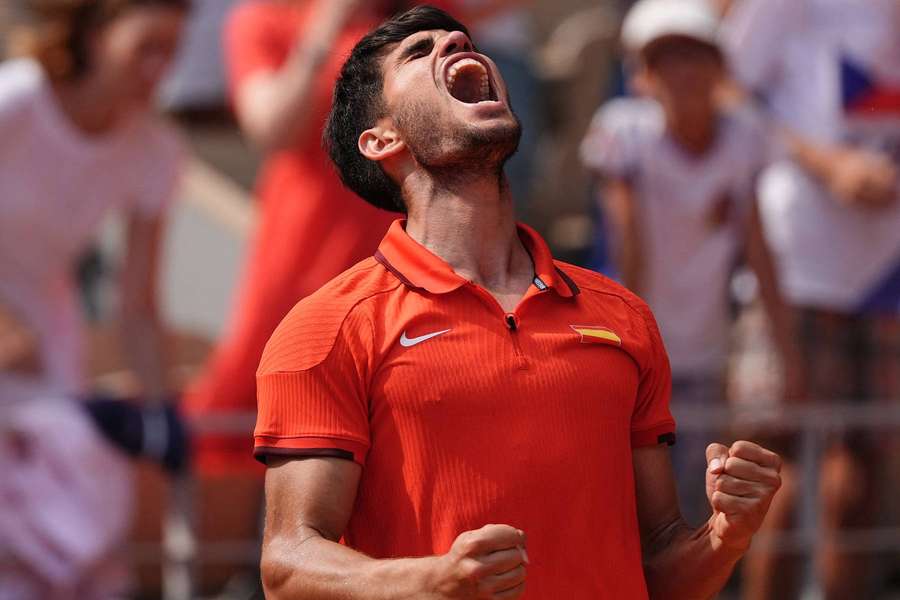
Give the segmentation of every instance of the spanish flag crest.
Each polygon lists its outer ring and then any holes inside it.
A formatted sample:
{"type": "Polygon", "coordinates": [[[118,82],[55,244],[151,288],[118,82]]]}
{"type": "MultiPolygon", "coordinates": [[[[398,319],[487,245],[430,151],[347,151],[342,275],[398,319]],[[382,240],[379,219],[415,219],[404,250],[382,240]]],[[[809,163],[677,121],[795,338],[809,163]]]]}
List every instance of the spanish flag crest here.
{"type": "Polygon", "coordinates": [[[604,344],[616,346],[621,346],[622,342],[621,337],[607,327],[572,325],[570,327],[577,333],[581,335],[581,343],[589,344],[592,343],[604,344]]]}

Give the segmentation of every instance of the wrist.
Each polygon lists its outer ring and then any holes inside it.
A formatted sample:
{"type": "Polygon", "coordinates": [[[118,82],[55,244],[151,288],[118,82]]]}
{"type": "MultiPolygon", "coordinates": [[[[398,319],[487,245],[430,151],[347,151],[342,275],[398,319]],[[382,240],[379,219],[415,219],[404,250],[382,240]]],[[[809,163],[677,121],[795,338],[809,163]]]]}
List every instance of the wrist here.
{"type": "Polygon", "coordinates": [[[440,576],[442,570],[439,556],[390,560],[373,560],[368,564],[366,582],[366,587],[370,592],[370,597],[397,599],[420,600],[436,599],[440,576]],[[384,594],[376,594],[374,590],[382,590],[384,594]]]}
{"type": "Polygon", "coordinates": [[[721,536],[710,530],[710,543],[711,547],[715,553],[723,558],[737,561],[746,553],[751,544],[752,537],[741,537],[736,539],[721,536]]]}

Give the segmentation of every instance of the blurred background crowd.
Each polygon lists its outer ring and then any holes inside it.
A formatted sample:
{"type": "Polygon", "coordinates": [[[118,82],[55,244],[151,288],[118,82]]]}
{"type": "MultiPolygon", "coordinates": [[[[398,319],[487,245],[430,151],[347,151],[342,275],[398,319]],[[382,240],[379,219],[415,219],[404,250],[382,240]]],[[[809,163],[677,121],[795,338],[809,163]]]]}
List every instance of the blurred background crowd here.
{"type": "MultiPolygon", "coordinates": [[[[343,189],[319,142],[334,80],[353,43],[381,19],[419,3],[396,0],[4,0],[0,7],[0,438],[0,598],[261,598],[256,570],[264,468],[251,457],[256,365],[271,332],[293,304],[374,250],[395,214],[377,210],[343,189]]],[[[558,257],[614,276],[649,302],[660,324],[673,369],[673,407],[680,429],[673,455],[685,517],[695,525],[706,519],[704,447],[711,440],[750,436],[786,457],[785,482],[764,530],[724,594],[736,598],[900,598],[900,255],[900,3],[892,0],[432,0],[470,26],[478,50],[494,58],[506,81],[525,136],[506,173],[521,218],[544,234],[558,257]]]]}

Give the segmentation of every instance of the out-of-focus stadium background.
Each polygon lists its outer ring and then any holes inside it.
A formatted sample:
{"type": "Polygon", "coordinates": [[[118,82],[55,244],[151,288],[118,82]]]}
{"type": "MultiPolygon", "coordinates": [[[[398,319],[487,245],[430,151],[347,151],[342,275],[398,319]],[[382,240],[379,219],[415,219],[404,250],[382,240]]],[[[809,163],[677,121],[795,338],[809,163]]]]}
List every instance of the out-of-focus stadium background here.
{"type": "MultiPolygon", "coordinates": [[[[870,375],[893,381],[882,387],[898,394],[861,403],[854,397],[826,403],[813,398],[797,403],[783,402],[782,365],[758,291],[760,286],[739,251],[723,301],[729,310],[726,390],[716,402],[680,412],[679,431],[715,436],[787,440],[796,475],[788,492],[796,499],[789,528],[762,536],[751,550],[797,566],[798,598],[824,598],[828,565],[812,558],[826,544],[836,544],[868,565],[857,598],[900,598],[900,382],[900,304],[895,304],[884,333],[884,369],[870,375]],[[870,454],[878,464],[878,483],[866,496],[871,516],[836,532],[822,525],[830,474],[819,468],[836,439],[849,437],[866,437],[870,454]]],[[[222,38],[227,15],[247,0],[195,0],[174,64],[159,92],[158,110],[175,124],[190,148],[165,233],[161,288],[162,316],[171,337],[169,364],[176,380],[186,385],[196,377],[227,326],[259,216],[253,188],[266,157],[241,132],[229,95],[222,38]]],[[[487,22],[473,28],[476,44],[480,31],[504,32],[489,42],[511,50],[519,65],[509,67],[508,79],[531,91],[524,121],[528,130],[521,153],[530,160],[511,175],[521,218],[543,233],[560,259],[616,274],[614,239],[603,199],[604,183],[585,166],[580,149],[597,109],[610,99],[630,93],[631,63],[624,61],[619,37],[622,18],[632,3],[625,0],[525,0],[507,3],[498,25],[487,22]]],[[[127,545],[133,570],[132,597],[174,600],[195,597],[231,599],[262,597],[258,587],[258,538],[240,537],[241,533],[258,525],[234,527],[237,534],[204,541],[195,532],[210,512],[209,503],[255,503],[223,479],[215,491],[200,493],[198,482],[188,474],[172,478],[153,465],[141,463],[135,481],[138,490],[133,530],[127,545]]],[[[125,237],[121,216],[111,215],[82,261],[72,267],[82,292],[83,311],[90,324],[89,377],[103,387],[128,389],[131,383],[116,336],[117,281],[125,237]]],[[[23,1],[5,0],[0,4],[0,46],[10,58],[16,27],[29,19],[23,1]]],[[[196,428],[251,433],[253,414],[228,413],[194,423],[196,428]]],[[[755,597],[741,585],[766,566],[738,572],[722,597],[755,597]]],[[[795,0],[837,20],[848,10],[833,3],[795,0]]],[[[891,80],[893,120],[892,127],[900,123],[900,78],[891,80]]],[[[733,0],[714,3],[724,17],[755,0],[733,0]]],[[[825,18],[802,25],[822,28],[822,37],[835,25],[825,18]]],[[[888,36],[900,41],[900,9],[888,36]]],[[[749,89],[750,100],[766,95],[764,80],[761,89],[749,89]]],[[[783,38],[786,55],[803,51],[783,38]]],[[[787,245],[825,243],[814,236],[787,245]]],[[[853,250],[863,270],[867,254],[853,250]]],[[[900,266],[900,251],[893,254],[893,263],[900,266]]],[[[696,289],[698,297],[717,291],[696,289]]],[[[865,26],[854,33],[866,39],[865,26]]],[[[812,146],[825,138],[810,136],[812,146]]],[[[790,95],[790,85],[776,94],[790,95]]],[[[0,562],[9,556],[0,548],[0,562]]]]}

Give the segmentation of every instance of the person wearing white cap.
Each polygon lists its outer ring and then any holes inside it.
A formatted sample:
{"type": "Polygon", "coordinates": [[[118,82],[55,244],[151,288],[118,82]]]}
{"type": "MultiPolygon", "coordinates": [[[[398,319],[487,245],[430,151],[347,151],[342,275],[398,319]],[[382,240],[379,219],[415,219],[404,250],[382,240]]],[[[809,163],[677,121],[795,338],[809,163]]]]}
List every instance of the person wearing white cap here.
{"type": "MultiPolygon", "coordinates": [[[[673,378],[672,410],[677,420],[723,404],[731,324],[728,290],[730,276],[742,252],[755,272],[788,374],[785,387],[789,394],[801,394],[802,378],[794,364],[799,363],[789,333],[788,314],[781,301],[770,258],[759,224],[753,192],[755,179],[770,154],[765,132],[752,115],[721,109],[715,95],[728,67],[718,44],[718,17],[709,4],[698,0],[642,0],[627,14],[622,29],[622,43],[635,70],[634,84],[646,97],[614,99],[600,108],[581,146],[582,161],[601,181],[602,209],[609,227],[616,269],[624,284],[647,300],[657,317],[670,356],[673,378]]],[[[688,522],[701,522],[710,514],[702,484],[703,448],[711,432],[681,435],[672,452],[682,509],[688,522]]]]}

